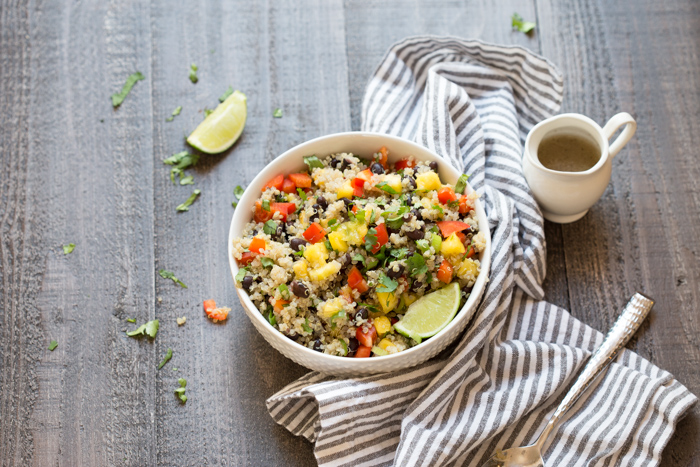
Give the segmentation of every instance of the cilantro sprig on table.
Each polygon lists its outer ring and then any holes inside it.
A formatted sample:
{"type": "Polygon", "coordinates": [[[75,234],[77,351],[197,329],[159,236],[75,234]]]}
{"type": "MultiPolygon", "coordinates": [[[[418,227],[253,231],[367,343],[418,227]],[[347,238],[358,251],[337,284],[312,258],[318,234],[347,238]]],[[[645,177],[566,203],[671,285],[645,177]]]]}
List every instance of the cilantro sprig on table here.
{"type": "Polygon", "coordinates": [[[162,278],[166,279],[170,279],[175,283],[179,285],[183,288],[187,288],[187,286],[180,280],[175,276],[173,272],[162,269],[160,271],[159,269],[159,274],[162,278]]]}
{"type": "Polygon", "coordinates": [[[166,354],[163,359],[158,366],[158,370],[159,370],[171,359],[173,354],[172,349],[168,348],[166,354]]]}
{"type": "Polygon", "coordinates": [[[179,115],[181,113],[182,107],[183,106],[177,106],[170,116],[166,118],[166,121],[169,122],[173,121],[174,117],[179,115]]]}
{"type": "Polygon", "coordinates": [[[513,13],[511,20],[512,24],[512,28],[526,34],[530,33],[536,27],[536,23],[532,22],[525,21],[518,13],[513,13]]]}
{"type": "Polygon", "coordinates": [[[125,333],[127,336],[132,337],[143,335],[146,335],[152,338],[155,338],[159,329],[159,320],[148,321],[148,322],[140,326],[136,329],[130,332],[125,333]]]}
{"type": "Polygon", "coordinates": [[[145,79],[142,73],[137,71],[128,77],[120,92],[111,95],[112,104],[114,108],[115,108],[121,105],[126,97],[130,92],[136,82],[145,79]]]}
{"type": "Polygon", "coordinates": [[[64,255],[68,255],[68,254],[72,253],[76,245],[74,243],[70,243],[66,245],[63,245],[63,249],[64,255]]]}
{"type": "Polygon", "coordinates": [[[188,199],[183,203],[177,206],[176,209],[179,212],[184,212],[189,211],[189,208],[194,202],[201,193],[201,190],[197,189],[195,189],[188,199]]]}
{"type": "MultiPolygon", "coordinates": [[[[199,154],[192,154],[185,150],[175,154],[163,160],[164,164],[173,166],[170,173],[170,178],[173,184],[175,182],[175,176],[182,177],[184,170],[196,165],[199,160],[199,154]]],[[[183,184],[181,179],[180,184],[183,184]]]]}

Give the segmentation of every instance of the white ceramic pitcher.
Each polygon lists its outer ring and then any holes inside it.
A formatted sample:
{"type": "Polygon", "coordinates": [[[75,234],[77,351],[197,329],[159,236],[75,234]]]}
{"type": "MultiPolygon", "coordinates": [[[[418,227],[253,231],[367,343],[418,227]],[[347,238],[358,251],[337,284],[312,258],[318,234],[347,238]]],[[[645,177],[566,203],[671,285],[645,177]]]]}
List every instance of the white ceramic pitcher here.
{"type": "Polygon", "coordinates": [[[536,125],[527,136],[522,163],[525,177],[546,219],[558,223],[571,223],[583,217],[604,192],[610,180],[612,168],[612,159],[629,142],[636,130],[636,122],[629,113],[621,112],[612,117],[603,128],[586,116],[573,113],[558,115],[545,120],[536,125]],[[588,170],[580,172],[567,172],[552,170],[542,165],[537,155],[540,142],[546,137],[557,134],[572,134],[582,136],[596,143],[601,152],[599,161],[588,170]],[[614,142],[609,145],[609,140],[623,125],[625,128],[614,142]]]}

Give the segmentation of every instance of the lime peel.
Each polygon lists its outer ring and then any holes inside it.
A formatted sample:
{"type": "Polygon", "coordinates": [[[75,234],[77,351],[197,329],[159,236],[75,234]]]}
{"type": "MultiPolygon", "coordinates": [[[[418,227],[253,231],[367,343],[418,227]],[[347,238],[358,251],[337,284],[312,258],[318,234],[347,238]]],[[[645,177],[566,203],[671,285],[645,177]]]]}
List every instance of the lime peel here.
{"type": "Polygon", "coordinates": [[[461,291],[458,282],[452,282],[441,289],[425,295],[409,306],[403,318],[394,325],[394,329],[401,334],[417,341],[434,336],[450,323],[459,310],[461,291]]]}
{"type": "Polygon", "coordinates": [[[200,151],[209,154],[218,154],[228,149],[237,141],[244,129],[247,117],[247,99],[244,93],[237,90],[227,97],[225,101],[218,105],[216,109],[202,121],[187,139],[188,144],[200,151]]]}

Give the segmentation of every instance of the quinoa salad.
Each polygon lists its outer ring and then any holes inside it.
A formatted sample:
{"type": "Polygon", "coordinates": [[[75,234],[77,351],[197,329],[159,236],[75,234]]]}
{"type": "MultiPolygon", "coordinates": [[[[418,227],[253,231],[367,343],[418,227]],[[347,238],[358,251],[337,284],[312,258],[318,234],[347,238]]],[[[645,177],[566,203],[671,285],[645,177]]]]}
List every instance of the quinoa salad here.
{"type": "Polygon", "coordinates": [[[285,336],[308,348],[331,355],[356,358],[381,356],[400,352],[419,344],[421,339],[400,335],[394,327],[418,298],[457,281],[461,290],[460,309],[468,297],[480,271],[479,254],[486,246],[485,234],[479,231],[474,205],[478,195],[472,191],[465,195],[467,175],[462,175],[456,185],[443,184],[438,174],[438,162],[419,161],[408,155],[393,164],[388,162],[388,150],[383,147],[377,153],[364,158],[351,153],[304,157],[306,172],[278,175],[268,182],[252,208],[254,218],[244,228],[241,236],[233,240],[233,256],[240,268],[236,278],[236,286],[243,289],[270,324],[285,336]]]}

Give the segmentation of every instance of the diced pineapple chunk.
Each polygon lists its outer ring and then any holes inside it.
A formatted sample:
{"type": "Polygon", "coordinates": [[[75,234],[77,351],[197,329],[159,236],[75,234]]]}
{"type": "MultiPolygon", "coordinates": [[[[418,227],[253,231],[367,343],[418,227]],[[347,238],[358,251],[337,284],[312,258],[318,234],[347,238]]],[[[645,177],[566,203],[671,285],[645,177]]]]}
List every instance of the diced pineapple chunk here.
{"type": "Polygon", "coordinates": [[[437,173],[430,171],[419,174],[416,178],[417,186],[418,190],[437,190],[441,188],[442,184],[439,177],[437,173]]]}
{"type": "Polygon", "coordinates": [[[445,256],[452,256],[457,255],[464,254],[465,248],[458,236],[454,233],[442,242],[441,250],[441,254],[445,256]]]}
{"type": "Polygon", "coordinates": [[[386,351],[388,351],[390,347],[395,347],[394,343],[390,340],[386,338],[384,338],[376,345],[386,351]]]}
{"type": "Polygon", "coordinates": [[[345,240],[344,230],[337,230],[329,233],[328,236],[330,242],[333,249],[337,251],[344,252],[348,251],[348,244],[345,240]]]}
{"type": "Polygon", "coordinates": [[[392,292],[377,292],[378,299],[385,314],[393,310],[398,305],[399,297],[392,292]]]}
{"type": "Polygon", "coordinates": [[[407,293],[405,293],[404,296],[404,302],[406,306],[409,306],[417,300],[417,296],[413,294],[407,293]]]}
{"type": "Polygon", "coordinates": [[[386,176],[384,180],[387,184],[387,186],[388,186],[398,193],[402,193],[402,189],[401,176],[397,174],[391,174],[386,176]]]}
{"type": "Polygon", "coordinates": [[[297,278],[308,279],[308,262],[304,259],[300,259],[302,260],[296,261],[293,265],[293,269],[295,274],[297,278]]]}
{"type": "Polygon", "coordinates": [[[373,320],[373,324],[379,336],[381,337],[388,333],[391,329],[391,321],[385,316],[381,316],[373,320]]]}
{"type": "Polygon", "coordinates": [[[474,278],[478,276],[479,270],[479,266],[477,262],[470,258],[465,258],[458,266],[455,271],[457,276],[463,278],[474,278]]]}
{"type": "Polygon", "coordinates": [[[365,224],[352,222],[347,223],[343,224],[345,233],[345,239],[349,245],[357,246],[363,244],[363,238],[367,235],[368,229],[365,224]]]}
{"type": "Polygon", "coordinates": [[[342,297],[338,297],[327,301],[321,304],[318,308],[318,313],[319,317],[327,320],[340,311],[344,308],[347,304],[346,300],[342,297]]]}
{"type": "Polygon", "coordinates": [[[309,273],[310,280],[317,282],[327,279],[339,272],[342,266],[339,262],[334,260],[326,264],[315,269],[310,270],[309,273]]]}
{"type": "Polygon", "coordinates": [[[353,188],[350,180],[347,180],[338,190],[337,195],[337,199],[345,198],[352,199],[353,193],[353,188]]]}
{"type": "Polygon", "coordinates": [[[304,256],[311,264],[314,268],[318,268],[324,265],[329,256],[327,249],[324,242],[320,242],[307,246],[304,250],[304,256]]]}

